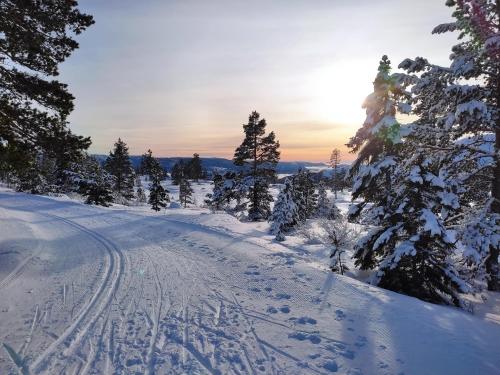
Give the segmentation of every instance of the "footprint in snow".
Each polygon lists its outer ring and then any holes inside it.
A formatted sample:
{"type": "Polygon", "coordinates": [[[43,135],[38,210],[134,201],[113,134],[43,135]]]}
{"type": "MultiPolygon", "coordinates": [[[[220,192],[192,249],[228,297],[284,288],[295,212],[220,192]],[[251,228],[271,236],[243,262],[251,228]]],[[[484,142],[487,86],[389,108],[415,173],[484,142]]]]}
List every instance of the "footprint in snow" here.
{"type": "Polygon", "coordinates": [[[337,372],[338,370],[338,366],[337,364],[333,359],[322,364],[322,367],[328,371],[331,372],[337,372]]]}
{"type": "Polygon", "coordinates": [[[355,355],[355,352],[351,350],[347,349],[346,345],[341,343],[333,343],[326,346],[325,349],[331,352],[342,356],[348,359],[354,359],[355,355]]]}
{"type": "Polygon", "coordinates": [[[270,306],[269,308],[268,306],[267,312],[273,314],[279,313],[278,312],[278,310],[274,307],[270,306]]]}
{"type": "Polygon", "coordinates": [[[321,339],[318,334],[311,334],[303,332],[294,332],[296,333],[289,334],[288,337],[291,338],[301,341],[309,340],[312,344],[317,344],[321,343],[321,339]]]}
{"type": "Polygon", "coordinates": [[[244,274],[249,275],[260,275],[260,272],[256,271],[247,271],[245,272],[244,273],[244,274]]]}
{"type": "Polygon", "coordinates": [[[336,310],[335,313],[336,317],[335,320],[340,321],[344,319],[345,319],[346,315],[345,314],[342,310],[336,310]]]}
{"type": "Polygon", "coordinates": [[[365,346],[366,342],[367,342],[367,338],[363,336],[358,336],[357,339],[358,340],[355,344],[356,346],[360,348],[364,346],[365,346]]]}
{"type": "Polygon", "coordinates": [[[291,296],[285,293],[279,293],[275,295],[275,297],[277,300],[281,300],[285,299],[288,300],[292,297],[291,296]]]}
{"type": "Polygon", "coordinates": [[[290,310],[289,306],[286,306],[286,305],[282,307],[281,306],[280,311],[283,313],[287,314],[291,311],[290,310]]]}
{"type": "Polygon", "coordinates": [[[317,321],[315,319],[305,316],[304,317],[294,318],[290,318],[290,320],[295,322],[295,323],[304,325],[308,324],[315,325],[317,324],[317,321]]]}

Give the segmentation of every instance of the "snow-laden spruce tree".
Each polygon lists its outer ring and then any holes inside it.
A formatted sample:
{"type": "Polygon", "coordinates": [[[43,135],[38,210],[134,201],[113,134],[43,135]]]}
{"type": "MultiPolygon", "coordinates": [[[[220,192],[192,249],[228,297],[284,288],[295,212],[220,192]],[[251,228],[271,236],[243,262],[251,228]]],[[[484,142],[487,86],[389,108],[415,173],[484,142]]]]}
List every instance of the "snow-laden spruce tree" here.
{"type": "Polygon", "coordinates": [[[205,202],[210,209],[215,212],[218,211],[223,210],[225,205],[229,203],[224,195],[224,178],[222,174],[216,172],[213,176],[212,183],[213,185],[212,192],[207,194],[206,197],[205,202]]]}
{"type": "Polygon", "coordinates": [[[326,186],[322,180],[318,185],[317,202],[316,214],[315,216],[319,218],[323,218],[333,220],[341,217],[342,216],[340,211],[336,205],[335,202],[328,198],[326,186]]]}
{"type": "Polygon", "coordinates": [[[377,224],[385,215],[385,209],[393,191],[392,182],[393,171],[398,161],[397,150],[400,144],[400,125],[396,119],[396,114],[399,103],[406,94],[397,74],[391,74],[391,67],[389,59],[384,55],[379,64],[378,73],[373,84],[374,90],[365,100],[362,107],[366,109],[366,119],[362,126],[350,140],[347,145],[353,153],[359,153],[349,170],[349,177],[353,180],[352,195],[352,201],[359,199],[359,203],[352,203],[349,210],[349,218],[367,223],[377,224]]]}
{"type": "MultiPolygon", "coordinates": [[[[413,154],[404,153],[404,145],[401,153],[408,156],[395,171],[394,192],[384,218],[355,248],[355,257],[362,268],[370,268],[375,263],[376,272],[371,282],[381,287],[413,296],[434,303],[461,305],[459,293],[469,292],[469,287],[460,277],[451,258],[456,251],[455,242],[445,226],[442,217],[442,212],[452,210],[456,205],[456,198],[444,182],[439,164],[418,151],[413,154]]],[[[410,138],[406,138],[405,142],[411,142],[410,138]]]]}
{"type": "Polygon", "coordinates": [[[266,135],[266,123],[265,119],[261,119],[259,113],[255,112],[250,113],[248,123],[243,125],[245,137],[241,145],[236,149],[233,160],[235,165],[242,167],[243,181],[248,187],[248,219],[252,221],[257,221],[266,220],[269,216],[271,212],[270,204],[273,198],[269,192],[269,185],[276,177],[276,167],[280,157],[279,146],[279,142],[276,141],[274,131],[266,135]]]}
{"type": "Polygon", "coordinates": [[[246,205],[245,196],[248,190],[248,188],[242,182],[242,177],[240,173],[236,173],[231,171],[228,171],[223,174],[216,173],[213,178],[213,188],[212,193],[207,194],[207,198],[205,201],[210,208],[214,211],[222,210],[237,215],[246,210],[246,205]]]}
{"type": "Polygon", "coordinates": [[[364,213],[364,221],[374,226],[354,247],[355,264],[361,268],[376,270],[370,282],[385,288],[420,298],[429,302],[460,305],[459,293],[467,291],[467,286],[459,276],[451,260],[455,246],[444,225],[442,213],[456,208],[456,197],[442,179],[445,175],[440,158],[435,158],[420,146],[419,124],[402,127],[396,120],[397,109],[408,111],[410,106],[405,105],[410,95],[404,88],[413,81],[413,77],[391,73],[388,59],[384,56],[379,67],[379,72],[374,83],[374,93],[370,95],[365,103],[367,118],[363,126],[351,141],[350,146],[355,151],[360,151],[351,171],[354,177],[353,198],[362,200],[350,209],[350,217],[355,218],[364,213]]]}
{"type": "Polygon", "coordinates": [[[329,199],[327,195],[327,191],[325,185],[321,180],[318,185],[317,201],[316,216],[320,218],[324,218],[329,217],[332,205],[332,203],[330,199],[329,199]]]}
{"type": "Polygon", "coordinates": [[[149,198],[148,202],[151,206],[151,210],[159,211],[166,206],[170,199],[169,195],[169,191],[160,184],[164,177],[164,172],[159,163],[160,162],[156,162],[151,164],[150,176],[151,180],[149,188],[149,198]]]}
{"type": "Polygon", "coordinates": [[[283,241],[285,238],[285,234],[298,224],[300,220],[298,209],[298,207],[294,201],[294,195],[293,186],[290,180],[287,179],[283,188],[280,192],[274,205],[272,213],[269,219],[271,223],[271,233],[274,234],[277,241],[283,241]]]}
{"type": "Polygon", "coordinates": [[[113,151],[110,151],[109,155],[104,164],[105,169],[112,175],[115,177],[114,190],[117,196],[129,199],[133,197],[133,189],[135,178],[135,173],[129,157],[128,148],[126,144],[119,138],[117,142],[115,143],[113,151]]]}
{"type": "Polygon", "coordinates": [[[306,169],[300,169],[297,174],[293,177],[292,181],[294,194],[294,200],[298,207],[300,221],[304,222],[308,219],[314,217],[317,210],[317,204],[318,196],[316,192],[316,188],[310,171],[306,169]]]}
{"type": "Polygon", "coordinates": [[[500,116],[499,108],[500,98],[500,33],[499,28],[500,2],[492,0],[467,0],[457,1],[449,0],[445,3],[454,9],[454,22],[440,25],[434,29],[434,34],[458,30],[460,42],[452,47],[451,64],[448,68],[433,65],[423,58],[403,61],[400,66],[418,78],[413,90],[414,113],[419,115],[423,147],[428,153],[441,156],[442,174],[446,176],[446,186],[455,186],[460,202],[459,207],[443,216],[446,225],[463,228],[458,233],[466,257],[476,278],[485,279],[490,290],[500,290],[498,259],[500,243],[500,116]]]}
{"type": "Polygon", "coordinates": [[[112,201],[113,203],[112,187],[114,183],[114,177],[107,173],[95,158],[88,156],[83,159],[79,166],[79,169],[72,176],[74,182],[79,185],[79,192],[86,197],[85,203],[105,206],[109,206],[112,201]]]}

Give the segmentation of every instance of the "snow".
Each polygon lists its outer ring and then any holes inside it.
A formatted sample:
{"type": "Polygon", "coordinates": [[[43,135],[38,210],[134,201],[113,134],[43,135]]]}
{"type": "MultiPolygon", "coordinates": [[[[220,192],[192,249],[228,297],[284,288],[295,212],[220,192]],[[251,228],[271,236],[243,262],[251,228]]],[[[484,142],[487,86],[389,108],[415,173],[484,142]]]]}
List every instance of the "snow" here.
{"type": "Polygon", "coordinates": [[[468,102],[458,104],[456,108],[455,117],[460,117],[464,113],[468,113],[472,117],[476,111],[483,117],[487,119],[489,116],[488,108],[484,102],[474,99],[468,102]]]}
{"type": "MultiPolygon", "coordinates": [[[[0,337],[3,347],[0,353],[0,374],[23,372],[35,374],[73,373],[208,374],[400,374],[500,374],[500,348],[493,344],[500,336],[500,326],[483,314],[476,316],[457,309],[434,305],[378,288],[328,271],[327,254],[312,252],[316,245],[305,246],[292,236],[282,243],[274,242],[267,223],[243,223],[224,213],[213,214],[201,207],[170,209],[155,213],[146,206],[100,208],[86,205],[66,197],[46,197],[22,194],[0,188],[0,337]]],[[[209,184],[194,184],[195,199],[200,207],[209,184]]],[[[347,198],[341,193],[337,204],[344,213],[347,208],[347,198]]],[[[168,186],[174,197],[179,191],[168,186]]]]}
{"type": "Polygon", "coordinates": [[[421,210],[421,217],[420,217],[424,224],[424,229],[425,231],[429,231],[432,235],[437,236],[441,234],[442,230],[441,226],[438,221],[436,217],[432,211],[428,209],[425,208],[421,210]]]}

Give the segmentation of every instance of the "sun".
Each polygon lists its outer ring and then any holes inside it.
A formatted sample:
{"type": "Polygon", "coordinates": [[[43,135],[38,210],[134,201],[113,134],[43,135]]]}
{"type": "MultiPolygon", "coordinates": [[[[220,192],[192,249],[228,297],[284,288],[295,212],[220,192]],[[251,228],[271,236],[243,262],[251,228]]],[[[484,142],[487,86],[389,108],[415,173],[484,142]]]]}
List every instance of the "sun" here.
{"type": "Polygon", "coordinates": [[[342,61],[312,71],[308,76],[306,86],[307,94],[309,98],[307,106],[307,109],[311,116],[321,121],[350,125],[361,124],[364,118],[365,113],[361,106],[365,97],[371,92],[374,73],[369,70],[370,65],[366,62],[360,61],[342,61]]]}

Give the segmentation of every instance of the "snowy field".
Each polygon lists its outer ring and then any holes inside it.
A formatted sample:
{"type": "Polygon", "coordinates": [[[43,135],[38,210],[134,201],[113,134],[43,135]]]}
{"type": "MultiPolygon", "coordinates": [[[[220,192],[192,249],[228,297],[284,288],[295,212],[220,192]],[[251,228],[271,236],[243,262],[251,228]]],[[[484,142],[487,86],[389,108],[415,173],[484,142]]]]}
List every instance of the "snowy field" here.
{"type": "MultiPolygon", "coordinates": [[[[155,213],[147,206],[99,208],[66,198],[54,198],[21,194],[0,188],[0,340],[3,346],[0,352],[0,374],[114,374],[361,374],[500,374],[500,325],[456,309],[434,305],[365,284],[352,278],[332,274],[326,269],[328,255],[323,247],[291,238],[279,245],[267,233],[268,223],[241,223],[227,214],[211,214],[204,208],[172,209],[155,213]]],[[[194,185],[199,206],[210,187],[206,184],[194,185]]]]}

